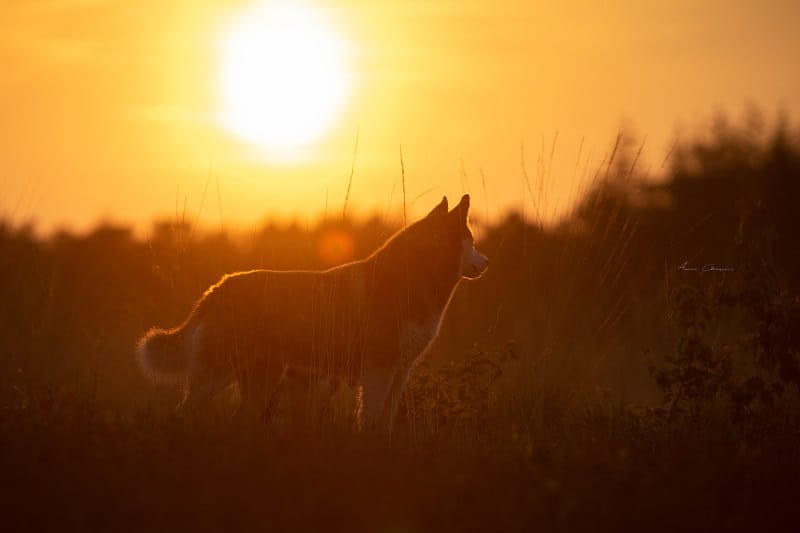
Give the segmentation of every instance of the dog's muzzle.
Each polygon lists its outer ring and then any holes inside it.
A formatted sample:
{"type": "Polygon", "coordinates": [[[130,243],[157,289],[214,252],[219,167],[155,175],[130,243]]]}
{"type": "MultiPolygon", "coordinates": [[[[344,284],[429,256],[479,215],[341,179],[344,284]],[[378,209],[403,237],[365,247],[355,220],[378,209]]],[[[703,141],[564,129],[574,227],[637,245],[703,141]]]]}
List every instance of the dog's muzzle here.
{"type": "Polygon", "coordinates": [[[472,246],[466,255],[462,270],[462,275],[469,279],[475,279],[481,276],[486,271],[489,262],[487,258],[473,247],[472,246]]]}

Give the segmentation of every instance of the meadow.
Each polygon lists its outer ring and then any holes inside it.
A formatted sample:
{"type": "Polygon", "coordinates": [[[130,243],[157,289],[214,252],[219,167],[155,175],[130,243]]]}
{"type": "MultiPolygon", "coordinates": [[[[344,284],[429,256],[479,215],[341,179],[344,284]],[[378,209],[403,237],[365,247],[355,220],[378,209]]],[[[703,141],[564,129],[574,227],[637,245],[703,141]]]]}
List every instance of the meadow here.
{"type": "MultiPolygon", "coordinates": [[[[475,217],[479,248],[490,258],[491,266],[482,279],[459,286],[437,341],[413,374],[391,440],[353,430],[345,391],[340,405],[324,418],[301,424],[280,418],[269,424],[233,419],[237,391],[226,391],[202,415],[184,420],[173,413],[181,394],[178,386],[149,383],[133,358],[136,339],[152,325],[178,325],[200,293],[225,272],[256,268],[324,268],[342,259],[365,257],[397,229],[378,216],[363,220],[326,218],[311,225],[266,223],[251,232],[199,230],[183,216],[155,223],[145,238],[120,225],[101,225],[86,234],[60,232],[44,237],[28,225],[0,224],[0,453],[2,528],[7,531],[70,530],[596,531],[795,530],[800,482],[800,251],[796,234],[800,193],[800,132],[786,120],[769,129],[719,120],[711,131],[678,146],[667,163],[665,180],[650,180],[636,168],[637,150],[617,146],[610,152],[590,190],[562,222],[546,226],[514,212],[490,225],[475,217]]],[[[535,207],[537,183],[527,184],[535,207]]]]}

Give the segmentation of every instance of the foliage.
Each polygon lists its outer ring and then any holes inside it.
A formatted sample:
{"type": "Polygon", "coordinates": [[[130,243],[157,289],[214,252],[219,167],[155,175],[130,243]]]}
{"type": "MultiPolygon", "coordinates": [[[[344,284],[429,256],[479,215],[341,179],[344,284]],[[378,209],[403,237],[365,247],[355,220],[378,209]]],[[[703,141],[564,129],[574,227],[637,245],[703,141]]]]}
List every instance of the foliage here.
{"type": "Polygon", "coordinates": [[[679,333],[675,353],[667,354],[662,366],[651,365],[651,372],[662,392],[669,420],[680,412],[696,418],[717,400],[723,399],[727,415],[737,424],[752,424],[755,417],[763,419],[796,403],[800,377],[800,299],[797,290],[797,273],[798,253],[789,243],[793,236],[785,221],[791,218],[789,211],[797,207],[785,204],[785,196],[779,199],[778,189],[796,189],[800,172],[797,145],[790,142],[785,123],[780,123],[770,142],[761,145],[755,136],[733,129],[725,121],[717,121],[715,140],[697,144],[679,154],[674,181],[666,185],[684,205],[688,187],[693,190],[694,202],[705,198],[699,191],[703,183],[724,180],[737,195],[737,232],[727,241],[737,266],[708,282],[682,285],[674,289],[667,283],[667,292],[673,323],[679,333]],[[739,336],[728,343],[710,341],[712,335],[718,338],[739,336]]]}
{"type": "Polygon", "coordinates": [[[157,222],[144,238],[123,227],[104,224],[85,234],[61,232],[43,239],[32,228],[0,223],[0,469],[7,489],[1,505],[8,530],[83,529],[465,530],[644,530],[655,524],[666,530],[734,528],[772,530],[795,523],[796,479],[800,473],[798,391],[800,383],[800,253],[796,245],[800,168],[800,138],[782,121],[772,133],[718,122],[711,136],[679,146],[665,181],[644,180],[622,141],[598,174],[605,175],[564,223],[546,229],[515,214],[480,229],[478,246],[490,256],[491,267],[479,282],[462,284],[453,298],[438,340],[412,374],[391,441],[352,432],[347,422],[305,427],[231,420],[228,406],[215,405],[195,419],[179,419],[172,413],[181,391],[148,383],[136,367],[132,346],[146,328],[179,324],[199,294],[225,272],[253,268],[325,268],[331,261],[365,257],[394,230],[383,219],[322,221],[310,226],[266,224],[247,235],[229,231],[205,232],[180,221],[157,222]],[[688,272],[677,269],[684,262],[733,267],[733,272],[688,272]],[[641,354],[651,353],[651,373],[641,354]]]}
{"type": "Polygon", "coordinates": [[[493,386],[503,377],[505,364],[518,359],[513,343],[507,343],[499,349],[487,349],[476,346],[462,358],[448,362],[433,372],[428,359],[423,359],[415,370],[406,390],[401,417],[432,435],[442,431],[460,431],[471,432],[484,430],[490,423],[497,392],[493,386]]]}
{"type": "Polygon", "coordinates": [[[665,355],[663,368],[650,367],[657,385],[664,391],[663,403],[669,406],[667,415],[670,420],[677,412],[685,412],[694,417],[714,400],[730,382],[732,373],[732,360],[729,351],[724,348],[716,350],[710,346],[707,337],[712,318],[712,307],[705,292],[689,286],[682,286],[669,295],[674,301],[676,326],[680,333],[676,353],[665,355]]]}

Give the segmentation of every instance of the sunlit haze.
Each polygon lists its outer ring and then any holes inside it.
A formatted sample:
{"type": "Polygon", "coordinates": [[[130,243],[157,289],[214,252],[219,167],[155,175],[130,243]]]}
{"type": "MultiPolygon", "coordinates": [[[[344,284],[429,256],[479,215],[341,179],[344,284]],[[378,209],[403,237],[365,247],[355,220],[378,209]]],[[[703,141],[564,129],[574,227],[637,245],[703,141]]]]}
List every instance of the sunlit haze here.
{"type": "Polygon", "coordinates": [[[324,22],[320,7],[316,12],[310,7],[297,2],[269,2],[245,10],[230,28],[228,37],[223,41],[220,79],[223,104],[222,121],[231,131],[266,149],[268,156],[277,159],[291,155],[293,148],[304,145],[316,139],[329,128],[344,103],[349,77],[344,59],[344,43],[324,22]]]}
{"type": "Polygon", "coordinates": [[[754,103],[772,120],[781,109],[795,115],[800,105],[800,41],[797,31],[800,3],[786,0],[651,3],[629,0],[601,3],[578,0],[548,2],[443,0],[391,2],[309,0],[299,3],[205,1],[5,0],[0,4],[0,216],[16,223],[34,221],[43,232],[63,226],[79,229],[107,219],[147,228],[152,220],[186,213],[205,226],[251,226],[269,218],[311,220],[326,211],[341,213],[352,170],[349,214],[402,212],[401,147],[409,214],[417,216],[443,196],[472,191],[476,214],[493,220],[531,200],[522,180],[524,165],[529,176],[548,175],[547,209],[553,216],[573,199],[582,179],[604,160],[620,130],[637,146],[646,138],[640,167],[655,174],[676,137],[698,133],[718,111],[738,118],[754,103]]]}

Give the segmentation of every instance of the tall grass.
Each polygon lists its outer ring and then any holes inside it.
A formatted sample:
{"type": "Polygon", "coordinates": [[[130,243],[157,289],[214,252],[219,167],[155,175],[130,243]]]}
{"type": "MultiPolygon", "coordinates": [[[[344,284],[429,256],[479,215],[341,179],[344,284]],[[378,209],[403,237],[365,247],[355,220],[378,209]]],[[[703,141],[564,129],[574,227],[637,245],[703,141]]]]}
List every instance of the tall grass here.
{"type": "Polygon", "coordinates": [[[331,410],[300,417],[278,416],[272,424],[231,418],[237,391],[225,391],[199,416],[183,419],[173,413],[182,393],[177,386],[148,384],[134,363],[134,340],[151,325],[178,325],[198,295],[223,273],[249,268],[325,268],[332,255],[320,254],[321,244],[333,234],[350,242],[338,260],[364,257],[396,229],[380,218],[323,220],[310,227],[267,225],[247,236],[196,230],[183,215],[155,225],[145,240],[123,227],[101,226],[82,236],[63,232],[44,239],[25,227],[0,225],[0,469],[4,476],[3,521],[8,530],[73,529],[476,530],[775,529],[792,525],[800,461],[798,455],[798,254],[792,242],[796,208],[790,194],[800,182],[800,142],[783,128],[764,142],[735,129],[675,150],[669,178],[659,186],[643,180],[636,166],[644,147],[619,139],[595,171],[589,170],[592,155],[581,146],[574,168],[595,181],[562,224],[543,225],[557,136],[542,146],[535,173],[528,176],[523,152],[523,186],[533,206],[533,218],[512,214],[482,227],[478,245],[491,259],[491,268],[480,281],[459,286],[438,340],[412,375],[391,440],[353,430],[352,391],[341,389],[331,410]],[[733,266],[734,272],[708,276],[677,270],[682,261],[733,266]]]}

